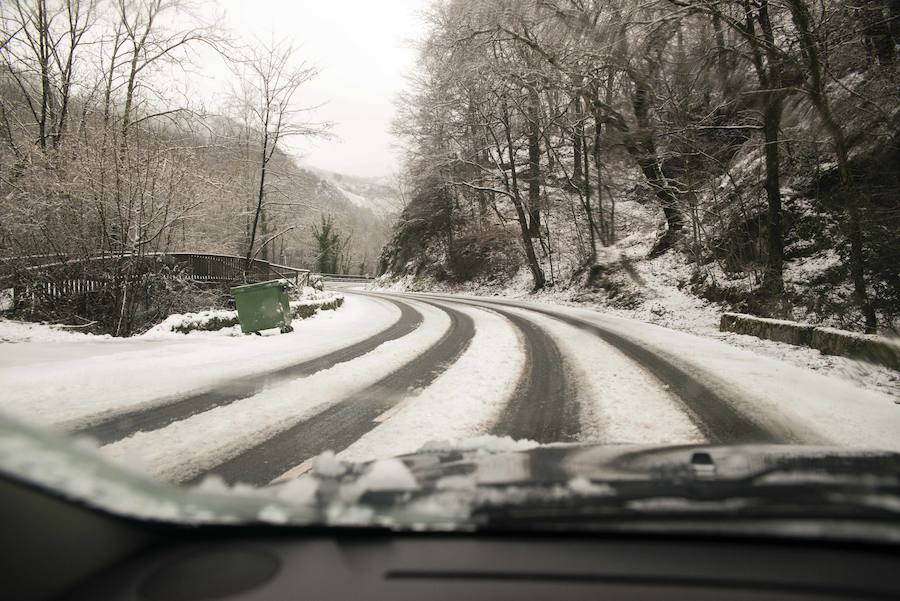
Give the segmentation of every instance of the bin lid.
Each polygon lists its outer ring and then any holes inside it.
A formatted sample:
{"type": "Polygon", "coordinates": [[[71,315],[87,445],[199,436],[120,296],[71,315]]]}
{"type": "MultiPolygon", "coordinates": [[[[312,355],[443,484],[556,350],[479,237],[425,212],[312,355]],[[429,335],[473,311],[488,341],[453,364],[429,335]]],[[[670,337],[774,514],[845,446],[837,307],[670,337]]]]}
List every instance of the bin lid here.
{"type": "Polygon", "coordinates": [[[288,281],[284,279],[277,279],[268,281],[231,287],[231,292],[244,292],[269,288],[283,288],[290,285],[288,281]]]}

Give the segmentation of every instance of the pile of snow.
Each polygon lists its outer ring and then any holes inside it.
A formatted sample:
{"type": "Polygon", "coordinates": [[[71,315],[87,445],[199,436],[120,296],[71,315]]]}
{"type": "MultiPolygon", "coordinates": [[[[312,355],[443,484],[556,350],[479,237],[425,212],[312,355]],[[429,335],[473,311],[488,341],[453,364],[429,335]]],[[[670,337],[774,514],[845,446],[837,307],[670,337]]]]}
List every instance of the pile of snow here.
{"type": "Polygon", "coordinates": [[[13,320],[0,319],[0,343],[45,342],[68,342],[82,340],[107,340],[113,338],[108,335],[95,335],[83,333],[71,328],[67,328],[63,326],[41,323],[22,322],[13,320]]]}
{"type": "Polygon", "coordinates": [[[295,306],[305,304],[321,304],[331,302],[339,298],[343,298],[343,295],[337,292],[329,290],[319,290],[310,286],[303,286],[305,287],[293,289],[290,294],[291,298],[291,306],[295,306]]]}
{"type": "Polygon", "coordinates": [[[157,338],[162,335],[174,333],[187,334],[199,331],[210,332],[215,332],[220,335],[236,336],[240,334],[237,310],[211,309],[194,313],[178,314],[170,315],[162,322],[154,326],[141,336],[149,338],[157,338]]]}
{"type": "Polygon", "coordinates": [[[501,437],[490,435],[484,435],[458,439],[446,440],[436,440],[425,443],[419,450],[423,452],[459,452],[474,451],[488,454],[526,451],[536,448],[541,445],[535,441],[524,439],[517,440],[507,436],[501,437]]]}
{"type": "MultiPolygon", "coordinates": [[[[219,309],[211,309],[199,312],[171,315],[162,322],[154,326],[141,336],[153,339],[172,337],[172,335],[193,334],[200,332],[222,336],[241,336],[237,310],[219,309]]],[[[302,288],[292,290],[290,305],[294,317],[300,319],[311,316],[309,311],[302,311],[301,307],[322,307],[328,309],[334,309],[342,303],[344,298],[342,294],[331,291],[320,291],[307,286],[302,288]]]]}
{"type": "Polygon", "coordinates": [[[392,458],[376,461],[369,465],[361,476],[354,481],[341,487],[339,494],[340,500],[345,503],[358,503],[365,493],[372,492],[413,492],[419,490],[419,484],[409,468],[399,459],[392,458]]]}

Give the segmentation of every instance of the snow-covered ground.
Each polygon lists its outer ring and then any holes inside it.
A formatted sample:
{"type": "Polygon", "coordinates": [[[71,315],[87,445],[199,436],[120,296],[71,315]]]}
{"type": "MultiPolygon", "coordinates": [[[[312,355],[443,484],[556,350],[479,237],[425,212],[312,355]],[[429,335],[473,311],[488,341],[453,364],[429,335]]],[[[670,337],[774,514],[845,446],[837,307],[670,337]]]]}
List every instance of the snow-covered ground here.
{"type": "Polygon", "coordinates": [[[719,331],[719,323],[724,307],[691,294],[684,286],[690,280],[692,268],[683,257],[671,252],[651,261],[641,259],[644,248],[636,245],[626,256],[636,258],[630,264],[647,300],[634,309],[617,308],[600,295],[583,297],[570,293],[549,293],[537,296],[546,301],[600,309],[605,313],[634,319],[718,340],[739,348],[852,382],[857,387],[888,393],[900,399],[900,374],[896,370],[849,358],[823,354],[816,350],[739,334],[719,331]]]}
{"type": "Polygon", "coordinates": [[[719,341],[627,318],[613,317],[582,309],[568,309],[574,314],[652,349],[673,364],[678,366],[719,390],[747,415],[752,415],[761,422],[772,421],[775,427],[792,431],[804,438],[838,445],[863,446],[900,450],[900,408],[891,394],[863,388],[843,378],[828,376],[787,362],[723,344],[719,341]]]}
{"type": "Polygon", "coordinates": [[[900,374],[896,370],[849,358],[823,354],[816,350],[739,334],[719,331],[719,323],[724,307],[697,297],[684,288],[691,275],[691,268],[683,258],[674,253],[668,253],[652,261],[636,260],[631,263],[634,275],[639,281],[646,300],[637,307],[630,309],[616,307],[601,295],[583,296],[569,292],[539,294],[538,298],[543,301],[600,309],[606,314],[634,319],[717,340],[762,356],[777,359],[830,376],[851,382],[857,387],[884,392],[900,399],[900,374]]]}
{"type": "MultiPolygon", "coordinates": [[[[0,321],[0,380],[3,390],[0,408],[21,418],[62,429],[74,429],[189,398],[241,377],[267,372],[313,359],[374,336],[405,320],[395,300],[405,303],[422,316],[421,323],[397,338],[379,340],[376,346],[307,375],[284,379],[241,399],[183,416],[165,426],[130,434],[101,448],[103,454],[162,479],[180,481],[196,477],[271,440],[354,395],[391,395],[390,408],[364,424],[348,447],[335,449],[341,459],[366,461],[493,434],[507,406],[519,392],[529,361],[545,361],[552,356],[532,347],[520,323],[524,319],[546,335],[562,357],[562,364],[544,366],[562,373],[574,397],[551,401],[578,403],[578,440],[608,444],[688,444],[708,441],[703,418],[643,364],[578,324],[597,326],[647,350],[716,393],[734,411],[771,432],[784,433],[785,441],[900,450],[900,406],[890,394],[847,378],[745,348],[697,326],[705,309],[681,305],[687,317],[680,328],[666,327],[616,311],[596,311],[577,306],[573,299],[551,305],[549,295],[532,303],[490,305],[490,300],[402,295],[401,299],[348,293],[343,307],[297,322],[293,334],[239,337],[201,331],[185,335],[163,332],[123,340],[0,321]],[[427,351],[464,332],[450,308],[472,320],[475,329],[455,360],[424,368],[435,373],[424,388],[380,390],[381,379],[425,357],[427,351]]],[[[284,481],[297,476],[313,466],[309,457],[286,457],[284,481]]],[[[673,311],[661,314],[648,310],[659,319],[679,320],[673,311]]],[[[534,445],[527,440],[508,444],[534,445]]],[[[323,452],[330,439],[322,438],[323,452]]]]}
{"type": "Polygon", "coordinates": [[[399,318],[399,311],[392,303],[354,296],[347,298],[341,310],[321,312],[308,319],[294,322],[295,332],[288,334],[269,333],[265,336],[230,336],[230,332],[156,333],[152,336],[123,339],[70,334],[45,326],[25,326],[9,321],[0,321],[0,336],[18,341],[0,343],[0,379],[4,392],[0,400],[0,409],[62,428],[81,427],[115,415],[165,403],[170,399],[201,392],[225,380],[277,369],[331,352],[364,339],[388,327],[399,318]]]}
{"type": "Polygon", "coordinates": [[[427,305],[415,303],[424,316],[423,325],[408,336],[384,343],[374,351],[303,378],[298,378],[260,393],[179,421],[159,430],[139,433],[103,448],[107,453],[130,464],[139,463],[149,472],[169,480],[186,480],[285,430],[350,395],[375,383],[387,373],[409,362],[437,341],[447,330],[450,322],[446,314],[427,305]]]}
{"type": "Polygon", "coordinates": [[[95,341],[113,339],[108,335],[99,335],[83,334],[76,328],[10,320],[0,318],[0,343],[41,342],[68,342],[77,341],[82,342],[89,339],[95,341]]]}
{"type": "Polygon", "coordinates": [[[591,334],[554,319],[527,311],[513,311],[527,318],[549,333],[569,362],[568,367],[575,381],[580,383],[582,436],[586,439],[604,440],[613,443],[665,444],[703,443],[705,439],[688,417],[672,394],[651,375],[616,349],[591,334]]]}
{"type": "MultiPolygon", "coordinates": [[[[472,285],[454,286],[417,282],[411,278],[370,286],[374,290],[399,292],[411,290],[446,292],[504,297],[548,304],[587,308],[600,311],[607,315],[628,318],[714,339],[761,356],[776,359],[846,381],[866,390],[883,392],[894,397],[900,402],[900,372],[864,361],[824,354],[816,350],[739,334],[719,331],[720,317],[728,308],[693,295],[686,287],[692,276],[692,267],[683,256],[672,251],[652,260],[645,259],[649,246],[645,236],[635,234],[602,251],[599,261],[611,263],[624,261],[628,264],[621,277],[629,279],[640,292],[641,298],[633,307],[623,308],[620,303],[610,300],[604,291],[587,291],[580,286],[549,289],[534,294],[530,293],[531,279],[528,269],[524,269],[504,287],[472,285]]],[[[789,265],[786,269],[786,278],[797,277],[828,264],[827,256],[813,266],[789,265]]]]}

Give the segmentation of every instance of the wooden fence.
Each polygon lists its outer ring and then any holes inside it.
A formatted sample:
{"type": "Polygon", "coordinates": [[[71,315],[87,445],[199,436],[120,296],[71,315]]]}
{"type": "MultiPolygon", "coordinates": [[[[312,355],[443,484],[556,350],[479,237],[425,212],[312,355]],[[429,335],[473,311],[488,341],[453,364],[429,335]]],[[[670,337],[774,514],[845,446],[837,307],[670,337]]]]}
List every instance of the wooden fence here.
{"type": "MultiPolygon", "coordinates": [[[[142,255],[102,255],[61,260],[58,255],[35,255],[27,257],[0,258],[0,292],[13,299],[38,298],[49,300],[69,297],[102,289],[112,283],[112,278],[106,274],[121,273],[115,264],[124,261],[134,261],[140,264],[139,272],[144,273],[160,271],[165,267],[178,267],[184,275],[192,281],[226,286],[243,283],[246,261],[244,257],[209,253],[175,252],[155,252],[142,255]]],[[[291,280],[298,286],[308,285],[310,270],[281,265],[253,258],[247,270],[246,281],[257,282],[283,278],[291,280]]],[[[135,276],[120,275],[120,279],[128,279],[135,276]]]]}
{"type": "MultiPolygon", "coordinates": [[[[185,266],[188,277],[197,281],[231,283],[243,281],[245,258],[236,256],[204,253],[160,253],[166,258],[177,264],[185,266]]],[[[247,280],[253,282],[282,278],[291,279],[296,285],[306,285],[311,271],[272,263],[267,261],[253,259],[247,271],[247,280]]]]}

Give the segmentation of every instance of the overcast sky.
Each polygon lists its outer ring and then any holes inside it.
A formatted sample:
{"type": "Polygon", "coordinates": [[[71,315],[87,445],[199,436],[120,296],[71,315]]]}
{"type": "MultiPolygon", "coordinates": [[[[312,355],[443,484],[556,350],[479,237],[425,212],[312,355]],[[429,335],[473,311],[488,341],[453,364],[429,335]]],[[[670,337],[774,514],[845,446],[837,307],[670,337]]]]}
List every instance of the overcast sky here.
{"type": "MultiPolygon", "coordinates": [[[[224,14],[224,25],[243,39],[290,39],[299,50],[299,57],[319,67],[320,75],[301,89],[298,102],[303,106],[323,105],[316,113],[317,120],[335,122],[333,141],[293,141],[291,148],[302,153],[301,161],[314,166],[343,173],[368,176],[385,176],[396,172],[397,158],[391,147],[390,124],[394,112],[393,101],[406,84],[404,76],[412,71],[416,56],[411,40],[420,38],[422,33],[420,14],[428,4],[428,0],[219,0],[216,4],[224,14]]],[[[211,96],[210,105],[217,104],[215,96],[223,92],[212,81],[201,85],[211,96]]],[[[225,76],[224,71],[220,77],[209,77],[221,83],[225,76]]]]}

